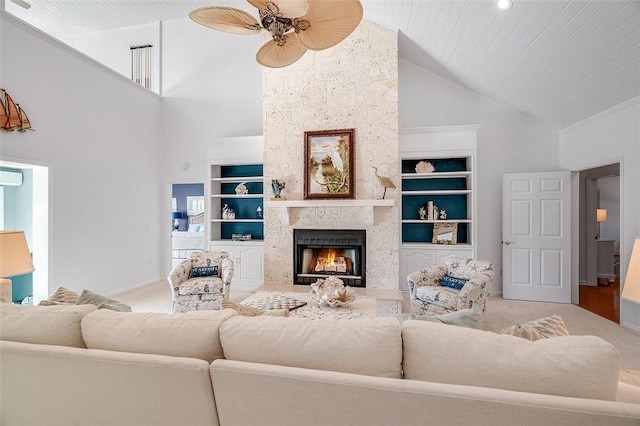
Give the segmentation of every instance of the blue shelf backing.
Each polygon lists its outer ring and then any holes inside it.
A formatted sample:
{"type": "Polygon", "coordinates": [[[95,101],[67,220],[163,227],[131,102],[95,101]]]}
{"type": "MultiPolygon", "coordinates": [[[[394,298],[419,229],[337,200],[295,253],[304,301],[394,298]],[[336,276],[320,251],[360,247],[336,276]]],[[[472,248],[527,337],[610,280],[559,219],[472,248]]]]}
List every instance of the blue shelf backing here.
{"type": "MultiPolygon", "coordinates": [[[[431,243],[433,234],[433,223],[404,223],[402,226],[402,241],[406,243],[431,243]]],[[[468,223],[458,223],[457,237],[457,242],[460,244],[465,244],[470,242],[468,238],[468,223]]]]}
{"type": "Polygon", "coordinates": [[[221,239],[231,239],[233,233],[248,233],[252,235],[252,240],[264,240],[263,223],[259,222],[245,222],[237,223],[229,222],[225,222],[221,224],[221,239]]]}
{"type": "Polygon", "coordinates": [[[447,216],[447,220],[463,219],[467,219],[467,196],[463,194],[457,194],[453,195],[404,195],[402,198],[402,220],[420,219],[418,210],[421,206],[427,209],[427,202],[431,200],[440,210],[445,209],[447,216]]]}
{"type": "Polygon", "coordinates": [[[230,208],[234,210],[236,219],[255,219],[257,207],[263,208],[262,204],[263,200],[262,198],[221,198],[221,207],[227,204],[230,208]]]}
{"type": "Polygon", "coordinates": [[[256,176],[263,176],[263,164],[252,164],[250,165],[233,165],[221,166],[220,172],[222,178],[239,177],[256,176]]]}
{"type": "Polygon", "coordinates": [[[418,179],[404,178],[402,181],[402,191],[419,191],[442,190],[467,190],[467,181],[466,177],[460,177],[458,178],[449,178],[427,179],[418,179]]]}
{"type": "Polygon", "coordinates": [[[447,158],[425,159],[408,159],[402,161],[402,173],[415,173],[415,166],[421,161],[430,162],[434,167],[434,172],[456,172],[469,170],[467,167],[467,158],[464,157],[460,158],[447,158]]]}

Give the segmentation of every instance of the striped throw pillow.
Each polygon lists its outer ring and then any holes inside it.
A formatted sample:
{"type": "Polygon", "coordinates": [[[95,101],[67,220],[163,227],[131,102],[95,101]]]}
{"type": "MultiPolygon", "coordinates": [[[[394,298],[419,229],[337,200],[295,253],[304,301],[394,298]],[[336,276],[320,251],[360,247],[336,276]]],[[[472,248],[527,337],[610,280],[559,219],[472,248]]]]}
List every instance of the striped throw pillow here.
{"type": "Polygon", "coordinates": [[[565,324],[560,315],[553,315],[548,317],[543,318],[527,322],[523,324],[517,324],[503,330],[502,330],[500,334],[506,334],[524,338],[533,341],[539,340],[545,338],[570,335],[565,324]]]}

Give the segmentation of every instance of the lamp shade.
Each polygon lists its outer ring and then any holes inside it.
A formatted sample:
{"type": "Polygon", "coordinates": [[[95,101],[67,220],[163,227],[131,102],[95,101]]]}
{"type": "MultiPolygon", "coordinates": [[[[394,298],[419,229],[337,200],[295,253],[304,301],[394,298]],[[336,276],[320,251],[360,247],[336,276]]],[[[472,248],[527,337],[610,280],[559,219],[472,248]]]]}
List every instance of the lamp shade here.
{"type": "Polygon", "coordinates": [[[634,244],[628,268],[626,274],[624,285],[621,297],[626,300],[640,304],[640,238],[637,238],[634,244]]]}
{"type": "Polygon", "coordinates": [[[596,219],[598,223],[607,221],[607,210],[605,209],[597,209],[596,215],[596,219]]]}
{"type": "Polygon", "coordinates": [[[172,219],[182,219],[183,217],[182,212],[176,211],[177,212],[172,212],[172,219]]]}
{"type": "Polygon", "coordinates": [[[27,244],[25,235],[23,231],[0,231],[0,277],[4,278],[27,273],[34,271],[34,268],[29,250],[27,244]]]}

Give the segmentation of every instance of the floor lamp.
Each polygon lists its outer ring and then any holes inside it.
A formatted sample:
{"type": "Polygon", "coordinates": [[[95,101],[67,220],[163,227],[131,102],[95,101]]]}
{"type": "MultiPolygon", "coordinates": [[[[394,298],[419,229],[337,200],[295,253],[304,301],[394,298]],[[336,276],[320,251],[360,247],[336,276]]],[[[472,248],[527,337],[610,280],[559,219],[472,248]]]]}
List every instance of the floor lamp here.
{"type": "Polygon", "coordinates": [[[0,302],[8,303],[12,303],[12,285],[11,281],[8,277],[24,274],[34,271],[34,268],[24,232],[22,231],[0,231],[0,302]]]}

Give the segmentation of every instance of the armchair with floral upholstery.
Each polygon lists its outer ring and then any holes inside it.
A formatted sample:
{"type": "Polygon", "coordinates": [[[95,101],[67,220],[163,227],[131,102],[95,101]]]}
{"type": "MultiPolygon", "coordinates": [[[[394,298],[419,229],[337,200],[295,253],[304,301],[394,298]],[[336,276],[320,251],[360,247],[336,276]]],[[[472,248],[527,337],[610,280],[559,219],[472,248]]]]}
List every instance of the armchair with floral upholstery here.
{"type": "Polygon", "coordinates": [[[224,251],[196,251],[190,254],[190,258],[183,261],[172,270],[168,277],[172,293],[172,312],[185,312],[197,310],[221,310],[221,299],[228,299],[231,282],[234,270],[234,264],[228,253],[224,251]]]}
{"type": "Polygon", "coordinates": [[[414,315],[437,315],[465,309],[470,309],[476,306],[479,312],[484,313],[494,275],[492,262],[449,256],[444,258],[444,262],[409,274],[407,279],[410,292],[411,310],[414,315]]]}

